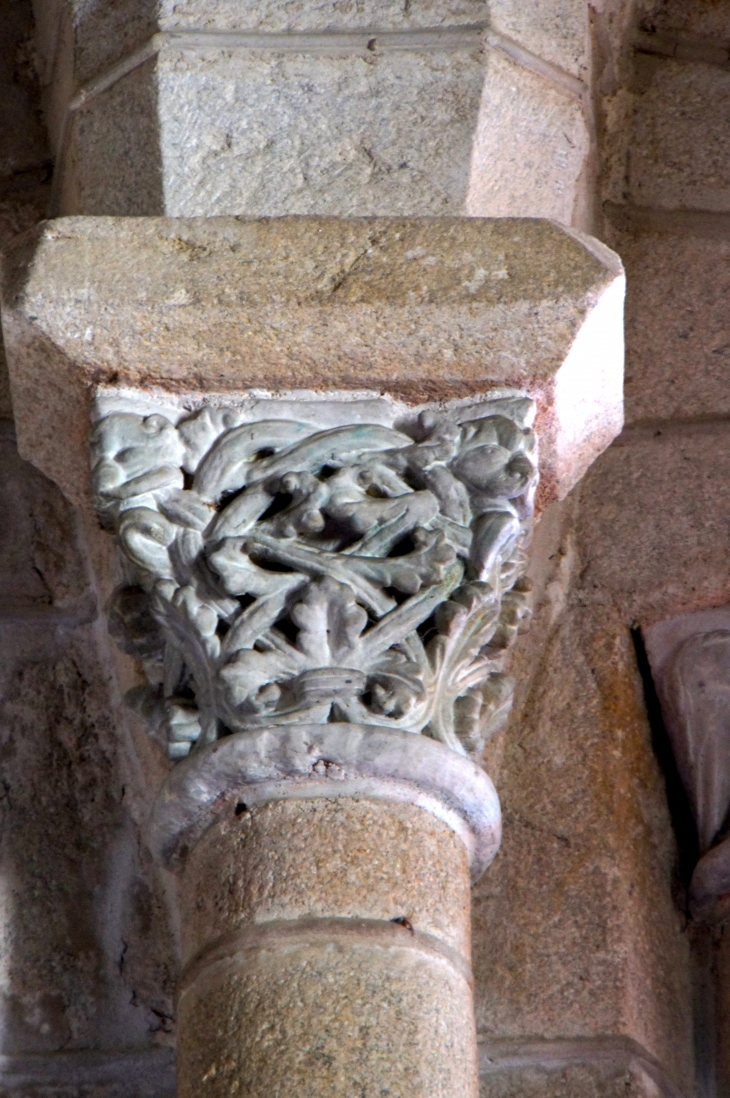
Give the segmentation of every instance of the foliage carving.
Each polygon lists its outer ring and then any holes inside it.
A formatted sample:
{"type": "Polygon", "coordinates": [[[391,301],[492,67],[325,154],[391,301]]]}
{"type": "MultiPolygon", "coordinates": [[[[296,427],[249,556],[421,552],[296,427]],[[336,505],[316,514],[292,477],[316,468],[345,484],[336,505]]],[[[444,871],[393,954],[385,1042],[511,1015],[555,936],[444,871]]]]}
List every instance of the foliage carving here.
{"type": "Polygon", "coordinates": [[[537,473],[532,401],[520,393],[499,394],[468,406],[426,411],[394,427],[359,422],[329,425],[278,418],[252,420],[244,408],[208,405],[175,421],[163,415],[113,411],[97,422],[93,440],[93,479],[100,518],[118,537],[129,582],[116,591],[110,611],[111,627],[120,645],[143,662],[149,684],[132,699],[152,721],[165,729],[170,757],[179,758],[227,733],[292,722],[347,721],[429,734],[460,753],[477,754],[508,713],[513,689],[504,668],[505,656],[528,611],[528,584],[523,575],[537,473]]]}

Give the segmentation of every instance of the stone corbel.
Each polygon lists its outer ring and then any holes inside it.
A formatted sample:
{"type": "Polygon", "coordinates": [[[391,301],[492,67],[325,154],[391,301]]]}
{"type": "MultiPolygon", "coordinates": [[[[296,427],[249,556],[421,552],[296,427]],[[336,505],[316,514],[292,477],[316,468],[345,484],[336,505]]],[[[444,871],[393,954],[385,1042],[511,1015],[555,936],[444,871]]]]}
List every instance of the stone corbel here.
{"type": "Polygon", "coordinates": [[[485,871],[499,844],[501,812],[493,784],[477,762],[486,739],[504,724],[512,698],[506,655],[529,611],[526,562],[534,511],[565,495],[621,427],[623,280],[617,258],[600,245],[547,222],[416,219],[189,220],[63,219],[18,242],[6,267],[3,318],[21,452],[56,479],[72,500],[95,511],[118,544],[125,578],[107,607],[110,631],[145,672],[130,698],[175,763],[152,811],[148,840],[159,861],[182,875],[184,969],[179,996],[178,1045],[180,1094],[382,1094],[432,1098],[478,1093],[470,969],[469,880],[485,871]]]}

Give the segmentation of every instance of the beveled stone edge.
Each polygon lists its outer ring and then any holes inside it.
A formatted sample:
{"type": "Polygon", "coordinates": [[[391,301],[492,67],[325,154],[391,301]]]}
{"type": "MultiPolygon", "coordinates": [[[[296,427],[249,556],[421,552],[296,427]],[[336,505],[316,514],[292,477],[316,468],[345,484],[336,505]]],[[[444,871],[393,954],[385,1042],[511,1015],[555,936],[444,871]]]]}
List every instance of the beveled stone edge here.
{"type": "Polygon", "coordinates": [[[249,924],[227,934],[202,948],[185,966],[179,980],[177,996],[178,1001],[214,966],[231,963],[243,966],[251,961],[251,954],[259,952],[278,952],[312,948],[333,948],[399,950],[418,954],[429,962],[446,965],[473,988],[473,978],[468,961],[455,950],[436,936],[396,922],[386,920],[335,916],[331,917],[271,920],[260,924],[249,924]]]}
{"type": "Polygon", "coordinates": [[[604,1066],[625,1070],[639,1071],[650,1079],[663,1098],[686,1098],[684,1092],[669,1078],[661,1064],[637,1041],[624,1035],[600,1035],[595,1037],[549,1038],[497,1038],[478,1036],[480,1074],[482,1078],[509,1071],[537,1069],[558,1071],[573,1065],[604,1066]]]}
{"type": "MultiPolygon", "coordinates": [[[[109,385],[174,392],[195,380],[201,393],[214,390],[233,394],[251,368],[250,387],[276,394],[288,387],[289,373],[281,348],[302,367],[296,388],[319,387],[324,366],[320,355],[302,361],[301,331],[309,324],[341,315],[341,302],[333,314],[330,298],[298,303],[299,323],[272,341],[262,340],[259,321],[249,332],[246,354],[238,336],[209,349],[201,360],[185,343],[173,353],[175,325],[166,333],[167,359],[155,344],[153,360],[131,364],[127,352],[88,345],[80,337],[89,319],[79,317],[79,338],[72,348],[48,320],[54,302],[46,300],[42,312],[26,298],[29,274],[44,251],[48,262],[58,246],[71,247],[72,256],[82,243],[114,248],[139,246],[138,262],[146,259],[151,237],[197,246],[202,222],[223,246],[230,231],[242,232],[246,226],[288,222],[303,228],[351,233],[355,230],[451,226],[459,237],[465,224],[481,240],[479,227],[487,224],[490,248],[500,243],[490,235],[495,225],[532,236],[549,231],[576,255],[592,258],[582,291],[567,291],[572,319],[555,346],[542,340],[514,359],[475,331],[497,304],[472,299],[417,305],[421,320],[415,321],[414,306],[392,305],[391,298],[346,306],[350,343],[345,353],[332,354],[325,365],[335,390],[361,390],[364,381],[413,407],[424,403],[460,400],[500,387],[525,389],[538,403],[537,431],[543,440],[542,479],[536,504],[538,514],[554,499],[562,499],[620,431],[623,421],[620,370],[613,355],[598,369],[596,355],[576,351],[588,319],[594,315],[611,287],[621,283],[614,296],[622,297],[624,277],[619,257],[599,241],[545,218],[414,217],[289,217],[276,218],[67,217],[45,222],[15,238],[3,258],[3,322],[21,455],[56,482],[75,506],[90,506],[87,460],[90,407],[98,390],[109,385]],[[434,349],[424,366],[422,330],[436,316],[444,351],[458,335],[460,367],[446,369],[434,349]],[[557,423],[555,383],[571,354],[586,387],[583,400],[572,382],[562,387],[576,396],[557,423]],[[374,356],[398,362],[399,373],[364,378],[365,366],[374,356]],[[404,315],[416,325],[406,340],[392,338],[404,315]],[[210,367],[211,354],[224,357],[222,369],[210,367]],[[64,405],[62,430],[56,425],[57,409],[64,405]],[[463,325],[468,316],[470,336],[466,338],[463,325]],[[145,225],[139,243],[131,238],[145,225]],[[235,384],[231,372],[238,361],[235,384]]],[[[116,286],[107,295],[119,308],[129,291],[116,286]]],[[[194,294],[198,278],[196,265],[184,273],[194,294]]],[[[33,302],[37,293],[36,270],[31,276],[33,302]]],[[[310,248],[302,236],[297,245],[306,254],[310,248]]],[[[106,321],[93,310],[95,326],[106,321]]],[[[341,346],[333,333],[332,347],[341,346]]]]}
{"type": "Polygon", "coordinates": [[[113,1093],[121,1098],[174,1098],[175,1086],[175,1051],[169,1047],[148,1048],[139,1049],[69,1050],[50,1052],[8,1054],[0,1056],[0,1086],[3,1094],[12,1094],[15,1089],[27,1094],[27,1088],[34,1088],[50,1098],[58,1092],[69,1094],[68,1088],[86,1087],[99,1088],[113,1087],[113,1093]]]}
{"type": "Polygon", "coordinates": [[[446,823],[465,842],[474,880],[481,876],[497,852],[501,837],[501,814],[497,793],[488,775],[473,762],[427,737],[365,725],[304,723],[233,734],[192,753],[172,770],[153,806],[148,829],[148,841],[154,857],[165,866],[179,873],[187,854],[210,825],[242,805],[249,807],[275,800],[346,796],[410,803],[422,808],[446,823]]]}

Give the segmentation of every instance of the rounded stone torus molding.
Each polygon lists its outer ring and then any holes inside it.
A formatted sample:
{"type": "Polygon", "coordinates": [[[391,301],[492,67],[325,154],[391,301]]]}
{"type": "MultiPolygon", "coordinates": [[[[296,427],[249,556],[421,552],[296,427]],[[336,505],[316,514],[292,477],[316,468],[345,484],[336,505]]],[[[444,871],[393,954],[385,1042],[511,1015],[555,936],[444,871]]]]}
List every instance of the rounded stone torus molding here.
{"type": "Polygon", "coordinates": [[[176,765],[157,797],[150,824],[149,843],[159,863],[179,872],[191,848],[209,827],[220,818],[269,801],[321,797],[362,797],[415,804],[443,821],[460,837],[469,855],[472,878],[478,879],[493,859],[501,841],[501,814],[497,793],[489,776],[475,763],[434,740],[408,732],[345,723],[284,725],[231,735],[204,747],[176,765]]]}
{"type": "Polygon", "coordinates": [[[299,1098],[358,1094],[399,1098],[476,1098],[478,1075],[470,964],[470,877],[484,870],[496,851],[500,836],[500,806],[490,778],[472,762],[431,739],[406,732],[338,723],[287,726],[234,734],[194,753],[175,767],[156,802],[149,833],[156,857],[181,875],[183,965],[178,1004],[178,1073],[180,1098],[242,1094],[255,1098],[295,1093],[299,1098]]]}

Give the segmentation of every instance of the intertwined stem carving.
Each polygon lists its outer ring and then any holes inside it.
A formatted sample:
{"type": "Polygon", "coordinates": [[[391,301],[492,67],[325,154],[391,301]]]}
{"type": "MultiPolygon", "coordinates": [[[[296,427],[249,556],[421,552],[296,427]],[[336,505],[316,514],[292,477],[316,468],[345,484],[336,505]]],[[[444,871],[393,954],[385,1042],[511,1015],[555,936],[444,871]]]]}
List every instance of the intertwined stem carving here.
{"type": "Polygon", "coordinates": [[[420,413],[392,426],[373,423],[319,424],[314,402],[300,418],[252,419],[251,408],[210,405],[179,418],[114,411],[97,422],[93,442],[93,477],[99,513],[121,545],[129,582],[116,592],[111,610],[111,628],[124,648],[143,661],[149,685],[132,700],[167,733],[169,755],[176,759],[228,732],[292,722],[346,721],[426,733],[462,753],[475,753],[506,718],[513,690],[504,670],[504,656],[527,610],[527,582],[523,577],[536,476],[533,402],[522,394],[500,394],[471,405],[420,413]]]}

